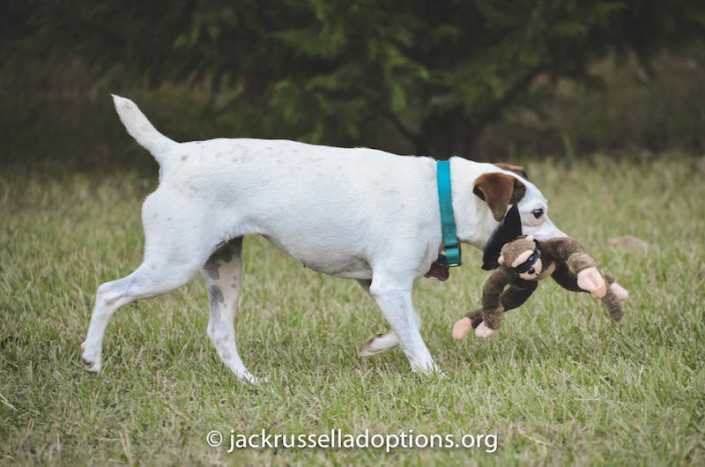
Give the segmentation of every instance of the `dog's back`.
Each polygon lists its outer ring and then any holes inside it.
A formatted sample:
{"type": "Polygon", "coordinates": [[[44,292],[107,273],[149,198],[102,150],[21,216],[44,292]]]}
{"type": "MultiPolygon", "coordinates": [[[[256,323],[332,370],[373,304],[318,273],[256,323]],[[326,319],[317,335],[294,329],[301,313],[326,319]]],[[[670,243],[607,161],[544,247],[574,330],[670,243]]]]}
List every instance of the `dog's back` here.
{"type": "Polygon", "coordinates": [[[362,246],[388,249],[398,242],[407,246],[422,238],[434,237],[419,229],[439,230],[439,221],[435,203],[435,163],[431,158],[404,157],[366,148],[349,149],[307,144],[286,140],[240,139],[219,139],[182,143],[177,143],[159,133],[131,101],[115,96],[116,108],[130,135],[151,152],[160,165],[160,187],[145,205],[145,209],[161,210],[164,202],[180,203],[198,213],[208,213],[209,234],[222,241],[248,234],[261,234],[302,263],[319,271],[346,277],[365,278],[371,274],[368,265],[357,271],[350,258],[363,262],[376,255],[375,251],[361,251],[362,246]]]}

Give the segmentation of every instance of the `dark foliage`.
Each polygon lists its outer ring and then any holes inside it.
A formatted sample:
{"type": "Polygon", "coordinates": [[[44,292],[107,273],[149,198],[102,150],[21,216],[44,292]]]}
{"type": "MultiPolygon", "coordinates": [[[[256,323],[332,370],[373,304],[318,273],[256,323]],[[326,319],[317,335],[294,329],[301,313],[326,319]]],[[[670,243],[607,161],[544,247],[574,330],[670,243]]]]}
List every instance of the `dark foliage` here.
{"type": "Polygon", "coordinates": [[[680,48],[705,37],[705,4],[700,0],[659,1],[651,0],[580,1],[576,0],[404,0],[242,0],[231,2],[208,0],[176,0],[163,3],[134,0],[73,1],[45,0],[18,2],[4,0],[1,26],[7,54],[25,49],[41,50],[46,54],[58,51],[80,57],[98,72],[118,74],[126,85],[155,86],[165,82],[209,83],[221,94],[211,104],[212,115],[233,119],[249,136],[276,136],[329,144],[352,145],[379,139],[380,132],[396,132],[416,154],[465,154],[484,127],[512,108],[535,106],[542,95],[531,86],[537,77],[568,78],[589,86],[599,86],[599,80],[589,72],[589,64],[611,52],[636,54],[647,71],[650,57],[664,48],[680,48]]]}

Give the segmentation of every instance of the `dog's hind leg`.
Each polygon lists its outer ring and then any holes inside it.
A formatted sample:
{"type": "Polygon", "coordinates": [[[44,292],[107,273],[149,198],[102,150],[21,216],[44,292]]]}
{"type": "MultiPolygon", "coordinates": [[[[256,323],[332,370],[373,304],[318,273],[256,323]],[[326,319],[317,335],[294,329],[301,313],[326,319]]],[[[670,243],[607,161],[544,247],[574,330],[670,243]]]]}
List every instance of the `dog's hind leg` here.
{"type": "Polygon", "coordinates": [[[252,382],[256,382],[256,378],[246,369],[237,349],[234,330],[234,319],[238,304],[242,274],[242,250],[243,238],[239,237],[232,240],[222,246],[212,254],[205,264],[201,272],[208,290],[210,306],[208,327],[207,332],[220,358],[231,371],[240,378],[252,382]]]}
{"type": "Polygon", "coordinates": [[[95,306],[93,311],[85,341],[81,346],[83,363],[88,371],[98,373],[101,367],[102,342],[106,328],[111,317],[122,306],[136,300],[154,297],[175,289],[186,283],[198,270],[201,264],[199,261],[183,263],[167,262],[154,264],[147,260],[131,274],[124,278],[102,284],[98,289],[95,306]]]}
{"type": "MultiPolygon", "coordinates": [[[[397,335],[392,331],[384,333],[380,333],[365,340],[359,352],[359,356],[366,357],[373,356],[385,352],[394,348],[400,344],[397,335]]],[[[368,294],[371,283],[371,280],[362,280],[358,281],[368,294]]],[[[415,310],[414,315],[418,328],[421,329],[422,321],[418,313],[415,310]]]]}
{"type": "Polygon", "coordinates": [[[110,318],[122,306],[136,300],[154,297],[173,290],[187,283],[202,267],[215,246],[204,242],[204,234],[196,228],[187,229],[183,226],[194,225],[193,219],[189,218],[190,207],[187,201],[158,190],[147,198],[143,206],[142,215],[146,238],[144,259],[142,264],[131,274],[124,278],[102,284],[98,289],[96,300],[85,341],[81,346],[83,362],[89,372],[99,372],[101,368],[101,357],[103,337],[110,318]]]}

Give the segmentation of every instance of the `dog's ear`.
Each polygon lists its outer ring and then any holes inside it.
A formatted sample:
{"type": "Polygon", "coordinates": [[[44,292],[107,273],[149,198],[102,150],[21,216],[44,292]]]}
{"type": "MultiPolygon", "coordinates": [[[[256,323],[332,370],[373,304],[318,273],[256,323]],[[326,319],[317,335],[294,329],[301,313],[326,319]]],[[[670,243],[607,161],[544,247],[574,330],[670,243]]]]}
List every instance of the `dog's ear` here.
{"type": "Polygon", "coordinates": [[[518,175],[527,180],[529,180],[525,167],[511,164],[507,163],[497,163],[493,164],[500,168],[507,171],[512,172],[518,175]]]}
{"type": "Polygon", "coordinates": [[[495,220],[500,221],[504,216],[510,203],[516,203],[525,195],[525,187],[520,181],[509,175],[501,173],[486,173],[477,178],[474,184],[473,193],[488,204],[495,220]]]}

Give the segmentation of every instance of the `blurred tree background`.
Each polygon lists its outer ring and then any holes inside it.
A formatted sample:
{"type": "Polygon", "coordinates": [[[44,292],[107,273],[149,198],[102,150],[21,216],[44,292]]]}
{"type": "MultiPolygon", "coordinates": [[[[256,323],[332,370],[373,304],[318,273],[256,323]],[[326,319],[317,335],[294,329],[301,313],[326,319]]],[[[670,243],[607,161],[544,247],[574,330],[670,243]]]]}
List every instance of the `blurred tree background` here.
{"type": "Polygon", "coordinates": [[[364,0],[358,1],[326,0],[175,0],[163,3],[134,0],[71,1],[49,0],[1,1],[2,66],[0,70],[2,159],[4,164],[89,169],[150,164],[136,146],[123,155],[124,131],[112,110],[108,92],[133,98],[160,130],[178,140],[236,137],[285,138],[330,145],[375,147],[398,153],[447,157],[455,154],[479,160],[512,160],[532,155],[576,157],[603,151],[618,156],[677,151],[700,155],[705,151],[705,3],[701,0],[626,0],[604,1],[552,0],[364,0]]]}

